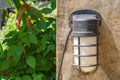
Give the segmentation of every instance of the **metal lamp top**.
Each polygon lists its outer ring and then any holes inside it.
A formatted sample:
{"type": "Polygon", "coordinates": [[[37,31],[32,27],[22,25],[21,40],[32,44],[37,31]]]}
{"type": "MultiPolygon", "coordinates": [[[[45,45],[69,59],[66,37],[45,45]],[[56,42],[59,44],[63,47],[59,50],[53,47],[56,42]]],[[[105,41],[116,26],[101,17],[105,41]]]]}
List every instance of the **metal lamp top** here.
{"type": "Polygon", "coordinates": [[[74,12],[73,12],[70,17],[71,26],[70,24],[70,26],[73,30],[72,35],[75,36],[95,36],[99,34],[98,31],[98,27],[100,27],[102,18],[100,14],[95,11],[91,10],[78,10],[74,12]]]}
{"type": "Polygon", "coordinates": [[[81,14],[79,15],[73,15],[73,20],[76,21],[82,21],[91,20],[93,20],[91,19],[96,20],[96,15],[90,14],[81,14]]]}

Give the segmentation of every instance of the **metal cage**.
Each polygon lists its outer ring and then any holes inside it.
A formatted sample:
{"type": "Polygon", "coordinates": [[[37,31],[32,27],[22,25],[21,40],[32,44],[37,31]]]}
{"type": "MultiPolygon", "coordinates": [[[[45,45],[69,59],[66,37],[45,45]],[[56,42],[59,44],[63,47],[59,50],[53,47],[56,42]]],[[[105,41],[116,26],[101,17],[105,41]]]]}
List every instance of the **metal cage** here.
{"type": "Polygon", "coordinates": [[[72,34],[73,42],[72,47],[73,45],[73,51],[74,63],[73,65],[77,67],[80,70],[85,73],[87,73],[92,72],[96,70],[98,66],[98,44],[99,46],[98,40],[99,32],[98,30],[101,24],[101,22],[102,18],[100,14],[95,11],[91,10],[80,10],[73,12],[70,17],[70,25],[71,23],[70,27],[73,29],[72,34]],[[95,68],[91,71],[87,69],[90,69],[91,67],[91,70],[93,66],[95,68]],[[89,71],[86,72],[85,69],[89,71]]]}

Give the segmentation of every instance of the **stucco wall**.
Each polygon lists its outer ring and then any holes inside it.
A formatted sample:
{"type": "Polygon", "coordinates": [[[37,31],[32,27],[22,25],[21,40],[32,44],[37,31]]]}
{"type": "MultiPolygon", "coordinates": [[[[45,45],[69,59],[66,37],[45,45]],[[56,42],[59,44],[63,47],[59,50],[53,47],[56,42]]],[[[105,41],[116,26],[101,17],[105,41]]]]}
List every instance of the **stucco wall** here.
{"type": "Polygon", "coordinates": [[[68,42],[66,51],[63,63],[61,74],[61,80],[120,80],[120,0],[57,0],[57,38],[57,47],[56,51],[57,59],[57,71],[58,73],[58,68],[60,61],[61,55],[62,53],[65,40],[70,29],[68,23],[68,18],[71,13],[76,10],[80,9],[90,9],[94,10],[98,12],[102,15],[103,19],[102,25],[100,28],[100,33],[99,40],[100,38],[99,44],[100,42],[99,49],[99,54],[100,52],[99,61],[100,65],[96,72],[91,74],[86,75],[80,74],[78,70],[74,67],[72,66],[73,62],[73,56],[71,44],[71,37],[70,37],[68,42]]]}

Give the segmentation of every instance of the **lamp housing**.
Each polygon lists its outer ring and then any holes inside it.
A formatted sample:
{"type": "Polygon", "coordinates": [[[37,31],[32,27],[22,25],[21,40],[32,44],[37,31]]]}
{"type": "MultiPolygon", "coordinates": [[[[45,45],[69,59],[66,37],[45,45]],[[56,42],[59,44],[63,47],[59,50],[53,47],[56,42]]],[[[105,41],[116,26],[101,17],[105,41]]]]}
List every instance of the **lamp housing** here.
{"type": "Polygon", "coordinates": [[[92,72],[96,70],[98,66],[98,40],[99,32],[99,28],[101,25],[102,18],[100,14],[98,12],[91,10],[78,10],[76,11],[75,11],[71,14],[69,18],[70,26],[71,27],[73,31],[72,32],[72,41],[73,53],[74,63],[73,65],[77,67],[80,71],[84,73],[88,73],[92,72]]]}

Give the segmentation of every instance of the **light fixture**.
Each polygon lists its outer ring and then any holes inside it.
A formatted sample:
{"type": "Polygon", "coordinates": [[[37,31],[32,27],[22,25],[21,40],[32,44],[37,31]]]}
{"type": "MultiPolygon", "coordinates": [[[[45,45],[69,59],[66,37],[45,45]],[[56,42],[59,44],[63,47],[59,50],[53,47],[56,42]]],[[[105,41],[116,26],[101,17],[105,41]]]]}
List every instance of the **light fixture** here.
{"type": "Polygon", "coordinates": [[[75,11],[71,14],[70,19],[70,25],[71,23],[70,27],[71,27],[73,31],[72,32],[72,40],[73,44],[72,45],[73,49],[73,53],[74,63],[73,65],[82,72],[84,73],[88,73],[92,72],[96,70],[98,66],[98,37],[99,33],[98,28],[100,27],[102,18],[100,14],[98,12],[91,10],[78,10],[76,11],[75,11]]]}

